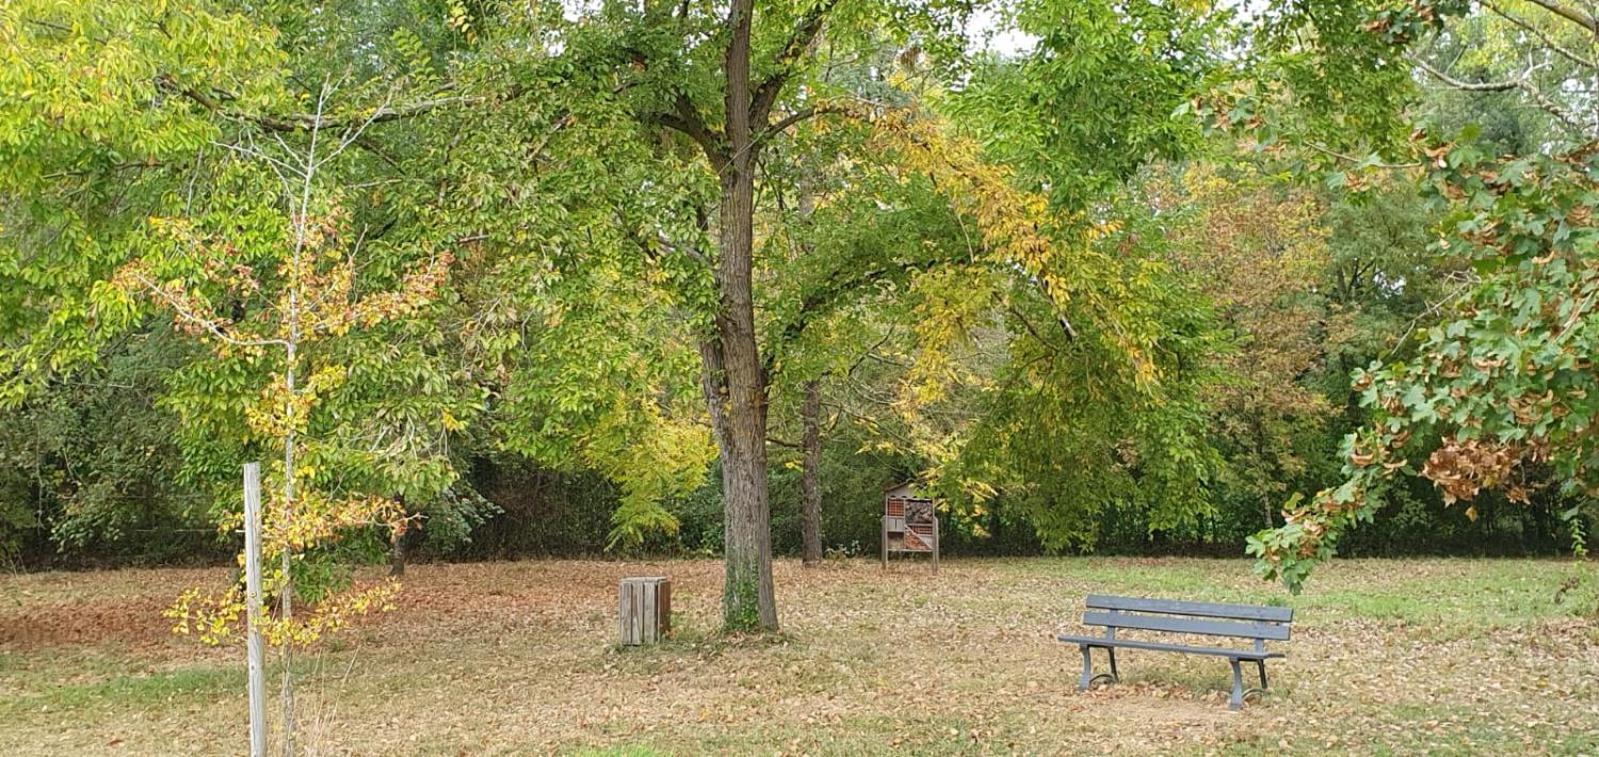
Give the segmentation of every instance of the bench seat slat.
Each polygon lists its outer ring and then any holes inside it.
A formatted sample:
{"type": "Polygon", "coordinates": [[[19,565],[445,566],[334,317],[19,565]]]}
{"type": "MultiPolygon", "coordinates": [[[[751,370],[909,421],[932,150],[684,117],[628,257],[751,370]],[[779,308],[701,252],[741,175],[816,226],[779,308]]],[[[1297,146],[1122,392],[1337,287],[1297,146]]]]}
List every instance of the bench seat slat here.
{"type": "Polygon", "coordinates": [[[1103,637],[1064,635],[1059,635],[1057,641],[1099,648],[1127,648],[1195,654],[1234,658],[1242,660],[1260,660],[1286,657],[1282,652],[1258,652],[1253,650],[1204,647],[1132,640],[1114,639],[1107,639],[1103,637]]]}
{"type": "Polygon", "coordinates": [[[1292,608],[1187,601],[1163,599],[1102,595],[1088,595],[1084,605],[1089,609],[1116,610],[1231,619],[1273,622],[1288,622],[1292,620],[1293,612],[1292,608]]]}
{"type": "Polygon", "coordinates": [[[1168,632],[1274,640],[1286,640],[1290,638],[1289,626],[1254,621],[1240,622],[1171,616],[1149,615],[1102,611],[1089,611],[1084,613],[1082,621],[1084,625],[1101,626],[1168,632]]]}

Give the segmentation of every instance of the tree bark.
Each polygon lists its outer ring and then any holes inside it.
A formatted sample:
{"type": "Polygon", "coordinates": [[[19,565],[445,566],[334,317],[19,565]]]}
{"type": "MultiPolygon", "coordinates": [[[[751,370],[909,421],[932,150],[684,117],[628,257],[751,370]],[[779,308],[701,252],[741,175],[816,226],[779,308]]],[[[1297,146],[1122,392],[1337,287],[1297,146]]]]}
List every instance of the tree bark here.
{"type": "Polygon", "coordinates": [[[821,455],[820,432],[820,401],[819,380],[813,379],[805,383],[805,397],[802,411],[803,429],[803,456],[801,484],[802,495],[801,522],[803,552],[802,563],[806,566],[816,566],[822,561],[821,527],[821,495],[820,475],[821,455]]]}
{"type": "Polygon", "coordinates": [[[389,577],[403,577],[406,568],[407,550],[406,542],[409,534],[409,530],[392,538],[389,554],[389,577]]]}
{"type": "MultiPolygon", "coordinates": [[[[407,527],[391,537],[391,543],[389,553],[389,576],[399,578],[405,573],[409,541],[414,538],[412,532],[415,525],[407,522],[407,527]]],[[[403,511],[406,505],[406,501],[404,495],[397,495],[396,499],[403,511]]]]}
{"type": "Polygon", "coordinates": [[[724,626],[729,630],[778,630],[771,564],[771,545],[766,450],[766,383],[755,333],[752,291],[755,147],[751,121],[750,68],[750,35],[753,0],[733,0],[729,17],[731,35],[726,54],[726,133],[728,152],[721,174],[718,280],[721,307],[715,321],[720,366],[709,365],[708,401],[720,407],[721,420],[717,435],[721,461],[725,519],[724,626]]]}
{"type": "MultiPolygon", "coordinates": [[[[1265,446],[1265,435],[1262,421],[1258,414],[1251,421],[1256,458],[1263,463],[1266,457],[1265,446]]],[[[1275,528],[1272,503],[1270,496],[1262,495],[1262,503],[1266,529],[1275,528]]]]}

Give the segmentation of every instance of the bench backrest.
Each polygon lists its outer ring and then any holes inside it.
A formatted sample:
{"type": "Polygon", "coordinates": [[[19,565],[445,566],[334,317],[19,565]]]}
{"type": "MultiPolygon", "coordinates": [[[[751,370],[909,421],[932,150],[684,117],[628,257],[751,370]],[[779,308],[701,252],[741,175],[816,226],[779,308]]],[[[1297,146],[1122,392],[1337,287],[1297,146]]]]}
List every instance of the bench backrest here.
{"type": "Polygon", "coordinates": [[[1266,640],[1288,640],[1293,612],[1291,608],[1098,595],[1089,595],[1085,602],[1084,625],[1105,626],[1108,637],[1114,637],[1115,629],[1120,628],[1255,639],[1257,647],[1266,640]]]}

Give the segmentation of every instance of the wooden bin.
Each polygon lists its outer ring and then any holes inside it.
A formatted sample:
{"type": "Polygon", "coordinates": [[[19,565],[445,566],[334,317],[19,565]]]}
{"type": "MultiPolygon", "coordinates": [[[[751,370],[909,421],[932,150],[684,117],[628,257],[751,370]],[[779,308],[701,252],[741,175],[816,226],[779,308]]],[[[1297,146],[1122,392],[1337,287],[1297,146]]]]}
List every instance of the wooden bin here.
{"type": "Polygon", "coordinates": [[[619,643],[623,645],[639,645],[655,643],[664,639],[670,632],[671,598],[670,581],[668,577],[632,577],[622,579],[619,591],[619,643]]]}

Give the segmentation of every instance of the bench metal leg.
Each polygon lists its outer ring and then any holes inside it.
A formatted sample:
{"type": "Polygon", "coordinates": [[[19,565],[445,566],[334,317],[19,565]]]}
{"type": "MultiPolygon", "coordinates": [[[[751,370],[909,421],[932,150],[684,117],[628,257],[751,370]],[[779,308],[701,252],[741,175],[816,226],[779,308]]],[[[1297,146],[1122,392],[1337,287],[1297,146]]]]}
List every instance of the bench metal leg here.
{"type": "Polygon", "coordinates": [[[1230,710],[1242,710],[1244,689],[1243,691],[1240,660],[1236,658],[1229,658],[1232,671],[1232,688],[1229,706],[1230,710]]]}
{"type": "Polygon", "coordinates": [[[1257,661],[1260,683],[1260,688],[1263,692],[1268,688],[1265,662],[1263,659],[1257,661]]]}
{"type": "Polygon", "coordinates": [[[1106,648],[1109,658],[1112,672],[1108,674],[1094,674],[1092,667],[1092,647],[1088,645],[1079,645],[1083,658],[1083,665],[1077,691],[1087,691],[1096,680],[1105,679],[1115,682],[1119,682],[1119,675],[1117,671],[1114,648],[1106,648]]]}
{"type": "Polygon", "coordinates": [[[1086,645],[1080,645],[1083,663],[1082,670],[1078,686],[1078,692],[1085,691],[1089,688],[1093,678],[1091,652],[1090,647],[1086,645]]]}

